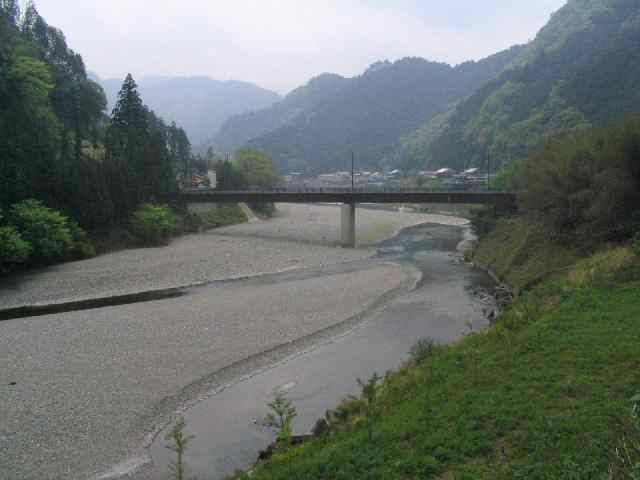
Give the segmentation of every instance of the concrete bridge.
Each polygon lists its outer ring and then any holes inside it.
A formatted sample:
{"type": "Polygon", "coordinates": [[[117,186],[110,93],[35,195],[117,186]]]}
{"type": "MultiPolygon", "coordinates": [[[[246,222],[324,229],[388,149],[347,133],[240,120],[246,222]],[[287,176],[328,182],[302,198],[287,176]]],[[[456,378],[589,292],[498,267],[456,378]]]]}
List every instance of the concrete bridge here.
{"type": "Polygon", "coordinates": [[[279,203],[329,203],[342,204],[341,219],[340,242],[343,246],[353,248],[356,244],[356,205],[367,203],[383,204],[387,203],[400,204],[467,204],[492,205],[501,210],[514,210],[516,206],[516,194],[507,192],[463,192],[459,191],[449,192],[387,191],[347,190],[268,190],[227,191],[204,189],[182,190],[173,197],[180,203],[258,203],[262,202],[279,203]]]}

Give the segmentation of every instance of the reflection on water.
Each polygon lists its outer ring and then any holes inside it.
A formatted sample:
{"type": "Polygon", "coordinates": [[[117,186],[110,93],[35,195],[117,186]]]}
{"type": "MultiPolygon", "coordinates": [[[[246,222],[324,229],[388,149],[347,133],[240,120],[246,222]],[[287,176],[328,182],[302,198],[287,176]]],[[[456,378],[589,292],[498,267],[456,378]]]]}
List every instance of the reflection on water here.
{"type": "MultiPolygon", "coordinates": [[[[356,379],[397,368],[406,360],[408,351],[418,338],[431,337],[441,342],[450,342],[467,332],[469,328],[480,329],[488,326],[484,314],[488,306],[472,294],[476,289],[489,287],[492,281],[486,274],[454,259],[457,247],[465,233],[463,228],[438,225],[424,225],[404,230],[396,237],[380,244],[378,254],[368,262],[393,261],[409,263],[422,271],[423,279],[416,289],[392,301],[379,313],[348,334],[321,345],[238,383],[196,405],[185,413],[188,432],[196,436],[185,455],[190,474],[199,478],[222,479],[237,469],[246,469],[254,462],[259,451],[273,441],[273,432],[261,426],[260,421],[267,412],[266,404],[276,389],[285,387],[299,414],[295,420],[294,429],[296,433],[306,433],[324,413],[349,395],[357,392],[356,379]]],[[[159,435],[151,448],[156,479],[167,478],[172,455],[165,447],[164,434],[159,435]]]]}

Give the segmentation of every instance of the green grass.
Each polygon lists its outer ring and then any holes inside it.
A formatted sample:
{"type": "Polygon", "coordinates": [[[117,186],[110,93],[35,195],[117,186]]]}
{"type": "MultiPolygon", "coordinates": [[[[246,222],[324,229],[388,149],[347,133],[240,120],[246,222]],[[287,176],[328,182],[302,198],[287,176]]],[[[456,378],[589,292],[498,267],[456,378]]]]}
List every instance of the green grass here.
{"type": "Polygon", "coordinates": [[[380,409],[372,442],[368,441],[362,400],[348,403],[337,410],[340,423],[332,432],[293,450],[292,473],[282,454],[257,467],[251,478],[258,480],[295,479],[466,479],[582,479],[633,478],[629,476],[607,476],[608,467],[614,462],[614,452],[622,437],[622,428],[631,411],[631,398],[640,391],[640,278],[637,259],[633,265],[626,264],[618,271],[585,277],[580,271],[592,269],[593,263],[583,262],[574,278],[546,281],[519,299],[491,331],[472,335],[455,345],[438,347],[430,357],[418,365],[410,364],[387,378],[380,390],[380,409]]]}

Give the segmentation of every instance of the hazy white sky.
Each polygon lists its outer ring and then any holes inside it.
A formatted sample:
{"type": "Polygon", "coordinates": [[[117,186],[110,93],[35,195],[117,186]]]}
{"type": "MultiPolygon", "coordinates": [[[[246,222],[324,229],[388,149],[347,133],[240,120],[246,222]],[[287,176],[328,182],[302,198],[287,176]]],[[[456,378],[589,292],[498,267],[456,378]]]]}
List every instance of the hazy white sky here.
{"type": "Polygon", "coordinates": [[[205,75],[222,80],[231,79],[244,80],[284,93],[322,72],[333,72],[348,76],[360,73],[374,61],[387,59],[394,60],[406,56],[419,56],[455,64],[470,59],[479,59],[515,44],[529,41],[556,10],[565,4],[567,0],[37,0],[38,9],[48,22],[64,31],[71,47],[82,54],[89,69],[104,77],[122,77],[129,71],[136,77],[148,75],[205,75]]]}

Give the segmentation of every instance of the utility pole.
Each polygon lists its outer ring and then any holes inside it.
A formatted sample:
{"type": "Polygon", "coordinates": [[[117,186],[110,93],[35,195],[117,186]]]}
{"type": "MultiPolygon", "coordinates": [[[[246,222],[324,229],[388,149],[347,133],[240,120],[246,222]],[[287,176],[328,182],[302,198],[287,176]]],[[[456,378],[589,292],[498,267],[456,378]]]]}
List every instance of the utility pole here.
{"type": "Polygon", "coordinates": [[[491,190],[491,163],[490,165],[491,159],[489,150],[487,150],[487,156],[486,160],[487,164],[487,190],[491,190]]]}
{"type": "Polygon", "coordinates": [[[351,169],[352,189],[352,193],[355,189],[355,172],[354,168],[355,164],[355,154],[356,153],[352,152],[351,159],[351,169]]]}

